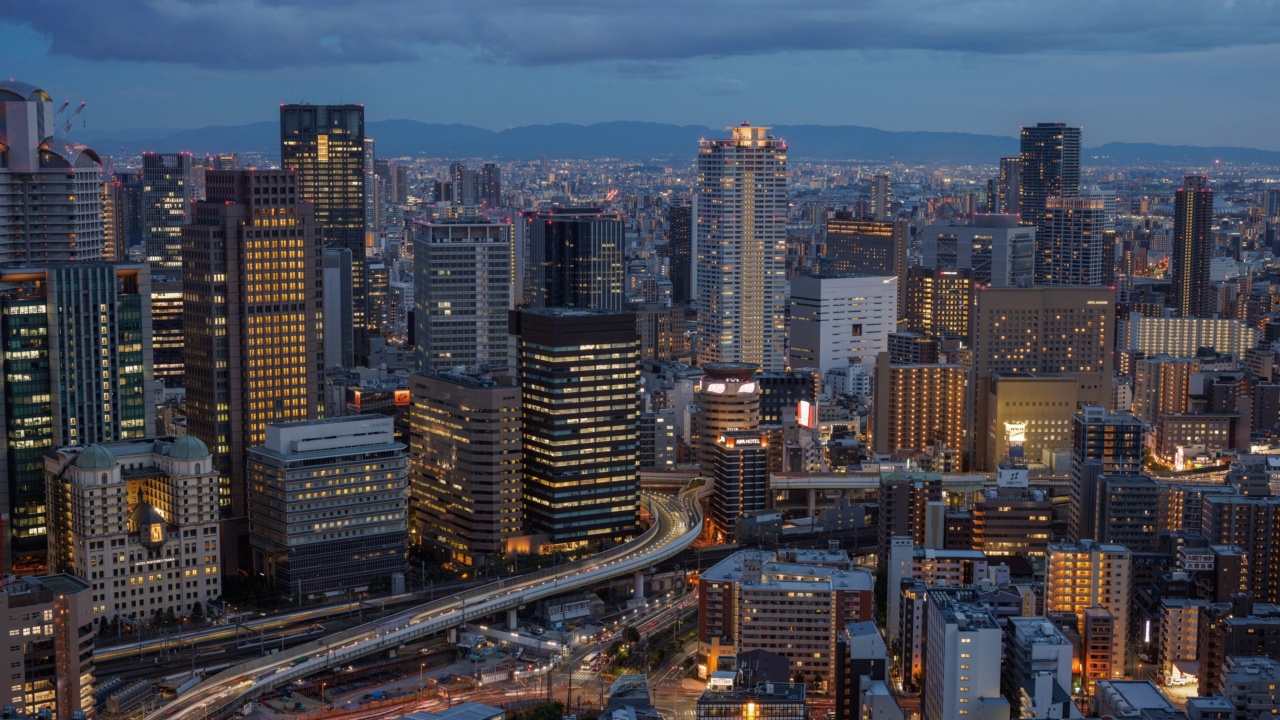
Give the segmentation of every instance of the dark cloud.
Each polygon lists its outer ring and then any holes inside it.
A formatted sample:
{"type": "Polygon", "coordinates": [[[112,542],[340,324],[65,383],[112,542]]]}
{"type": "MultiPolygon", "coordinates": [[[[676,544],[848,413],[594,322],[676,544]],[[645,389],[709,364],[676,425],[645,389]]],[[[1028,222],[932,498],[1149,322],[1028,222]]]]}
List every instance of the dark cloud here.
{"type": "Polygon", "coordinates": [[[88,59],[173,63],[212,68],[264,68],[374,64],[414,60],[443,46],[460,49],[474,58],[523,65],[553,65],[611,61],[622,75],[658,79],[679,75],[670,63],[696,57],[728,57],[798,50],[920,50],[1014,56],[1048,52],[1162,53],[1274,44],[1280,36],[1280,4],[1266,0],[968,0],[795,0],[790,3],[759,0],[385,0],[374,3],[345,0],[64,0],[58,3],[6,2],[0,5],[0,20],[25,23],[50,39],[52,53],[88,59]]]}

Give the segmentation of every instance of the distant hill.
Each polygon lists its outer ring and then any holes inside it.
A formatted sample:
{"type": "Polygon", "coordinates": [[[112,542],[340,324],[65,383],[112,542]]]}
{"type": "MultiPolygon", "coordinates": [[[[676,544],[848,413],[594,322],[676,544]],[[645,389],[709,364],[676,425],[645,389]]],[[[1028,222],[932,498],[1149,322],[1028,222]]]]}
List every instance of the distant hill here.
{"type": "MultiPolygon", "coordinates": [[[[698,126],[622,121],[582,126],[568,123],[522,126],[497,132],[462,124],[429,124],[408,119],[368,122],[367,133],[376,140],[378,156],[489,157],[505,160],[529,160],[544,154],[553,158],[692,159],[699,138],[724,135],[724,129],[698,126]]],[[[793,158],[887,162],[995,165],[999,158],[1018,153],[1016,137],[944,132],[897,132],[857,126],[796,125],[774,127],[773,133],[786,140],[793,158]]],[[[128,152],[260,152],[275,156],[279,149],[278,124],[272,120],[236,126],[217,126],[181,131],[129,131],[83,136],[77,139],[104,153],[113,153],[123,146],[128,152]]],[[[1214,162],[1280,164],[1280,152],[1246,148],[1177,146],[1136,143],[1112,143],[1084,150],[1085,165],[1159,163],[1200,165],[1214,162]]]]}

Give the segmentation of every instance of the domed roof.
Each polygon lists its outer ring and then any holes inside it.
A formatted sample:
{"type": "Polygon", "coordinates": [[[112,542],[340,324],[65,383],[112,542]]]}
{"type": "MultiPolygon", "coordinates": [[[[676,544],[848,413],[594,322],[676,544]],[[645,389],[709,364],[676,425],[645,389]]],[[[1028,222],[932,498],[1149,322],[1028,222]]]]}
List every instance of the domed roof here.
{"type": "Polygon", "coordinates": [[[173,443],[170,448],[169,456],[173,459],[191,460],[204,458],[211,455],[206,445],[198,438],[188,435],[177,439],[173,443]]]}
{"type": "Polygon", "coordinates": [[[95,444],[84,449],[73,462],[73,466],[82,469],[112,469],[116,464],[116,459],[113,453],[105,448],[95,444]]]}

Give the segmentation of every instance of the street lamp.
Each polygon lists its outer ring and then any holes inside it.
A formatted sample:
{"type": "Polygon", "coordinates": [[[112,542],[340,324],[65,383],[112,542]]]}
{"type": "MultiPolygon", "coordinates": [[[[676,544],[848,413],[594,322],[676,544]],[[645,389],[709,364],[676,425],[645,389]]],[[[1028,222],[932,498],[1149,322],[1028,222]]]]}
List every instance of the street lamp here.
{"type": "Polygon", "coordinates": [[[423,671],[425,667],[425,662],[421,663],[420,662],[419,685],[419,690],[423,689],[423,671]]]}
{"type": "Polygon", "coordinates": [[[325,689],[326,691],[327,682],[322,682],[321,693],[321,710],[324,710],[326,702],[326,696],[325,689]]]}

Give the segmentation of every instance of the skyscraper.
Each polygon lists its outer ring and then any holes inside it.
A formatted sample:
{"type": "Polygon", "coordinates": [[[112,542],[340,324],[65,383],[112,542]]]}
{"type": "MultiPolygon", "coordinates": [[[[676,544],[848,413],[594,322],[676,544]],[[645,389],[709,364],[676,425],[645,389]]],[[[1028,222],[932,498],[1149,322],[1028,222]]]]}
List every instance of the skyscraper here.
{"type": "Polygon", "coordinates": [[[1213,252],[1213,191],[1207,187],[1207,178],[1203,176],[1185,176],[1183,186],[1176,191],[1175,202],[1173,247],[1170,259],[1170,273],[1173,305],[1176,314],[1181,317],[1207,317],[1211,314],[1210,275],[1210,262],[1213,252]]]}
{"type": "Polygon", "coordinates": [[[786,144],[768,133],[769,128],[745,124],[731,129],[731,138],[700,141],[693,209],[695,278],[693,290],[698,315],[697,362],[744,362],[760,365],[764,371],[781,371],[785,366],[785,323],[787,288],[785,268],[787,204],[786,144]]]}
{"type": "Polygon", "coordinates": [[[480,178],[480,203],[487,208],[498,208],[503,206],[503,199],[500,167],[494,163],[486,163],[482,166],[480,178]]]}
{"type": "Polygon", "coordinates": [[[524,213],[524,219],[529,246],[529,291],[532,307],[561,307],[621,311],[625,304],[624,275],[624,221],[620,215],[597,208],[558,208],[554,210],[524,213]]]}
{"type": "Polygon", "coordinates": [[[153,266],[153,275],[168,269],[180,270],[182,266],[181,243],[181,228],[186,222],[190,205],[194,198],[191,180],[192,156],[188,153],[162,154],[144,153],[141,173],[143,236],[148,261],[153,266]]]}
{"type": "Polygon", "coordinates": [[[1097,195],[1062,197],[1050,196],[1046,200],[1036,236],[1037,253],[1035,271],[1035,285],[1040,286],[1098,286],[1111,284],[1114,276],[1114,232],[1107,232],[1106,199],[1097,195]]]}
{"type": "Polygon", "coordinates": [[[3,549],[14,561],[4,558],[4,567],[34,574],[43,562],[48,523],[42,457],[49,448],[146,437],[152,434],[155,407],[147,395],[152,388],[151,315],[148,267],[140,264],[75,263],[44,266],[5,266],[0,272],[0,359],[6,379],[2,386],[0,449],[0,512],[10,513],[4,529],[11,534],[3,549]]]}
{"type": "Polygon", "coordinates": [[[1072,197],[1080,191],[1080,172],[1081,128],[1068,126],[1064,123],[1039,123],[1031,127],[1023,127],[1021,131],[1021,201],[1020,210],[1023,222],[1040,227],[1050,197],[1072,197]]]}
{"type": "Polygon", "coordinates": [[[1069,515],[1069,537],[1076,541],[1100,538],[1099,524],[1107,521],[1107,517],[1102,514],[1104,481],[1103,475],[1119,474],[1124,475],[1140,472],[1143,458],[1143,423],[1131,414],[1112,414],[1097,405],[1085,405],[1073,419],[1073,439],[1069,515]]]}
{"type": "Polygon", "coordinates": [[[848,212],[837,212],[835,217],[828,221],[825,263],[824,267],[834,274],[855,273],[873,275],[903,275],[907,267],[907,260],[909,224],[905,220],[898,222],[889,222],[856,219],[848,212]]]}
{"type": "Polygon", "coordinates": [[[881,222],[888,222],[891,218],[889,207],[892,190],[892,180],[888,174],[878,174],[872,179],[871,200],[872,219],[881,222]]]}
{"type": "Polygon", "coordinates": [[[970,224],[934,223],[921,228],[922,267],[948,270],[973,269],[976,285],[994,288],[1031,287],[1035,270],[1036,228],[1019,224],[1018,216],[1010,214],[976,215],[970,224]]]}
{"type": "Polygon", "coordinates": [[[45,91],[30,84],[9,80],[0,82],[0,206],[6,209],[0,216],[0,263],[43,263],[101,260],[104,246],[101,189],[102,160],[92,149],[56,136],[52,100],[45,91]]]}
{"type": "Polygon", "coordinates": [[[1021,203],[1022,159],[1018,157],[1007,157],[1000,160],[999,173],[996,186],[997,193],[992,213],[1016,215],[1021,212],[1021,203]]]}
{"type": "Polygon", "coordinates": [[[972,270],[944,270],[924,268],[912,268],[898,281],[906,283],[903,318],[910,329],[938,338],[946,337],[971,339],[973,311],[974,279],[972,270]]]}
{"type": "Polygon", "coordinates": [[[963,453],[968,450],[968,370],[963,366],[951,364],[919,365],[894,365],[890,363],[888,352],[879,355],[875,369],[875,385],[871,431],[874,450],[878,452],[893,452],[901,449],[923,452],[942,444],[954,452],[963,453]]]}
{"type": "Polygon", "coordinates": [[[375,170],[376,159],[375,142],[373,138],[364,138],[363,151],[364,217],[364,245],[367,252],[378,246],[377,235],[382,229],[380,218],[380,199],[378,195],[378,180],[375,170]]]}
{"type": "Polygon", "coordinates": [[[856,364],[871,365],[879,353],[888,349],[888,335],[896,330],[898,317],[897,306],[901,279],[890,276],[834,275],[818,277],[798,275],[791,280],[790,315],[790,356],[794,366],[818,368],[824,372],[856,364]]]}
{"type": "Polygon", "coordinates": [[[517,336],[517,362],[522,401],[525,520],[528,531],[546,534],[553,545],[577,547],[602,539],[634,536],[639,504],[639,343],[633,314],[568,308],[522,310],[512,314],[512,334],[517,336]]]}
{"type": "Polygon", "coordinates": [[[667,213],[667,233],[670,277],[672,285],[672,303],[679,305],[689,302],[693,297],[691,290],[692,276],[694,269],[692,259],[692,209],[690,203],[681,201],[670,206],[667,213]]]}
{"type": "MultiPolygon", "coordinates": [[[[322,416],[324,366],[321,287],[323,236],[313,217],[313,203],[303,201],[300,173],[285,171],[217,171],[208,173],[207,201],[196,203],[183,234],[184,321],[187,340],[187,404],[189,433],[207,443],[220,474],[220,504],[226,516],[243,521],[246,512],[245,459],[248,449],[266,443],[266,424],[314,419],[322,416]]],[[[246,524],[224,525],[224,565],[247,567],[246,524]]]]}
{"type": "Polygon", "coordinates": [[[414,338],[416,365],[419,371],[450,370],[461,367],[486,371],[508,367],[508,310],[514,308],[514,260],[511,223],[491,222],[479,216],[452,222],[411,222],[409,232],[414,248],[414,338]]]}
{"type": "Polygon", "coordinates": [[[297,172],[297,199],[314,203],[314,221],[323,231],[324,244],[351,250],[352,296],[350,314],[356,362],[363,362],[368,357],[368,312],[365,237],[365,161],[364,105],[281,105],[281,161],[283,168],[297,172]]]}

